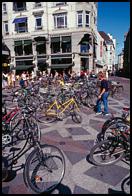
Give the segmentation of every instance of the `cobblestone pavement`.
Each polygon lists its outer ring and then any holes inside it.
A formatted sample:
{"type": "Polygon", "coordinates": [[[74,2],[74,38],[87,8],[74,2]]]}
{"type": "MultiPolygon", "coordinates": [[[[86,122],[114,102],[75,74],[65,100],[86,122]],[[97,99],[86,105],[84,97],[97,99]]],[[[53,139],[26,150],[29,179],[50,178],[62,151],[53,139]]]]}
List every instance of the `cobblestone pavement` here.
{"type": "MultiPolygon", "coordinates": [[[[110,190],[121,191],[121,184],[125,178],[129,175],[130,170],[129,165],[122,161],[110,166],[101,167],[91,164],[88,160],[88,155],[93,145],[96,138],[97,133],[100,131],[103,124],[109,117],[103,117],[102,115],[96,116],[92,110],[87,108],[83,108],[81,112],[82,118],[83,119],[81,124],[77,124],[73,122],[70,118],[64,119],[63,121],[59,121],[53,124],[44,125],[40,125],[42,136],[41,143],[45,143],[52,144],[58,146],[62,150],[63,150],[66,162],[66,170],[64,178],[58,188],[53,191],[52,194],[108,194],[110,190]]],[[[17,174],[15,178],[8,182],[3,182],[2,187],[3,193],[10,194],[35,194],[29,189],[25,186],[23,179],[23,171],[22,169],[17,172],[17,174]]],[[[110,113],[114,113],[117,117],[121,115],[122,107],[130,105],[129,81],[125,82],[127,83],[122,83],[127,86],[124,91],[122,97],[118,97],[114,98],[109,97],[109,103],[110,113]]],[[[19,160],[18,165],[25,162],[28,153],[19,160]]]]}

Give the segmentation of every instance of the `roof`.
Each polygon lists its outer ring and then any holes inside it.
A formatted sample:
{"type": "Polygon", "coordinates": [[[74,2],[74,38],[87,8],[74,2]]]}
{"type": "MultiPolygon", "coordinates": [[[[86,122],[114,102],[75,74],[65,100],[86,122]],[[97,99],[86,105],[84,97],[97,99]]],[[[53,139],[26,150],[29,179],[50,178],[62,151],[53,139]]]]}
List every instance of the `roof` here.
{"type": "Polygon", "coordinates": [[[113,44],[113,42],[110,38],[105,32],[101,31],[99,31],[99,33],[103,39],[107,42],[112,42],[113,44]]]}

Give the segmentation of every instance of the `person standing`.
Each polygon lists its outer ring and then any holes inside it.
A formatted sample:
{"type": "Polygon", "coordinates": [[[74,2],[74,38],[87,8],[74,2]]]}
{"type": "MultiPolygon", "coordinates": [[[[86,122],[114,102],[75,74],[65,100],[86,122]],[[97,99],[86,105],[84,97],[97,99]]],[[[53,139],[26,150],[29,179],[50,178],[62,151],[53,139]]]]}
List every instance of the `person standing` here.
{"type": "Polygon", "coordinates": [[[7,76],[8,87],[9,89],[12,85],[12,75],[10,71],[7,76]]]}
{"type": "Polygon", "coordinates": [[[2,75],[2,88],[6,88],[8,86],[7,81],[7,74],[3,72],[2,75]]]}
{"type": "Polygon", "coordinates": [[[25,71],[24,71],[21,76],[24,81],[25,86],[27,86],[26,79],[26,75],[25,71]]]}
{"type": "Polygon", "coordinates": [[[12,76],[12,82],[14,89],[15,87],[16,78],[15,75],[12,71],[11,78],[12,76]]]}
{"type": "Polygon", "coordinates": [[[108,82],[103,72],[99,72],[98,75],[99,80],[101,81],[100,88],[100,93],[99,93],[96,105],[96,114],[102,114],[101,107],[101,106],[102,101],[104,106],[104,110],[103,114],[105,115],[109,115],[108,104],[108,98],[109,94],[108,89],[108,82]]]}

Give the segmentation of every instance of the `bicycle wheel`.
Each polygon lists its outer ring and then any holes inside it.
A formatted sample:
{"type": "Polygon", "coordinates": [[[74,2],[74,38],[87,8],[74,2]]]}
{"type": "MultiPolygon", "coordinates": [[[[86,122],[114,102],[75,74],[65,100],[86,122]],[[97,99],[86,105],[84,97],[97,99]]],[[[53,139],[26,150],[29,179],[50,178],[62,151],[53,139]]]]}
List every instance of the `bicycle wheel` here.
{"type": "Polygon", "coordinates": [[[119,119],[116,121],[111,122],[113,123],[109,123],[109,127],[108,125],[104,130],[103,129],[102,136],[103,141],[104,139],[108,139],[109,137],[113,137],[114,136],[120,132],[124,131],[122,132],[124,132],[130,128],[130,126],[125,123],[126,122],[120,121],[119,119]]]}
{"type": "Polygon", "coordinates": [[[122,158],[124,155],[124,151],[125,151],[123,147],[120,143],[116,144],[118,143],[112,140],[105,140],[103,141],[102,141],[98,143],[94,146],[93,147],[90,152],[90,160],[96,165],[102,166],[106,165],[110,165],[115,163],[122,159],[122,158]]]}
{"type": "Polygon", "coordinates": [[[121,185],[122,191],[126,194],[130,194],[130,176],[128,176],[128,177],[124,179],[121,185]]]}
{"type": "Polygon", "coordinates": [[[27,184],[34,192],[39,193],[43,193],[50,192],[55,189],[55,188],[62,180],[64,176],[65,170],[65,161],[64,156],[60,149],[55,146],[49,145],[41,145],[41,152],[39,148],[38,148],[32,151],[29,155],[26,161],[23,174],[24,176],[25,181],[27,184]]]}
{"type": "Polygon", "coordinates": [[[46,109],[40,111],[36,111],[35,117],[38,122],[43,123],[51,123],[56,121],[57,119],[57,114],[55,110],[51,111],[46,113],[45,110],[46,109]]]}
{"type": "Polygon", "coordinates": [[[82,118],[80,114],[78,113],[80,112],[74,111],[73,111],[71,115],[72,116],[72,120],[76,123],[81,123],[82,122],[82,118]]]}
{"type": "Polygon", "coordinates": [[[95,95],[88,95],[87,97],[86,95],[85,102],[86,106],[88,106],[90,108],[94,108],[96,104],[97,98],[97,96],[95,95]]]}
{"type": "Polygon", "coordinates": [[[4,157],[2,157],[2,174],[1,179],[2,177],[2,182],[6,180],[8,176],[8,162],[6,158],[4,157]]]}

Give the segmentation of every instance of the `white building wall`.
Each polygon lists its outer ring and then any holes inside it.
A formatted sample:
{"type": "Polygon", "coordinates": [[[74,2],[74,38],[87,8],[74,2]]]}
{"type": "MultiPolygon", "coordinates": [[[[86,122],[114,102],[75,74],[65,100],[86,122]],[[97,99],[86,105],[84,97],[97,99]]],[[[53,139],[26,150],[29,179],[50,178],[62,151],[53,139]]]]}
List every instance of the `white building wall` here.
{"type": "MultiPolygon", "coordinates": [[[[27,10],[25,11],[17,12],[13,11],[13,2],[4,2],[7,6],[7,15],[3,15],[2,17],[2,21],[8,21],[9,27],[9,35],[5,35],[3,29],[3,24],[2,26],[2,30],[3,38],[5,42],[11,51],[11,57],[15,57],[14,46],[14,40],[18,40],[31,39],[36,36],[45,36],[47,37],[53,35],[71,35],[72,37],[72,52],[75,52],[75,66],[72,68],[78,71],[80,70],[80,58],[81,58],[78,54],[80,51],[80,45],[78,45],[79,42],[85,33],[89,33],[98,31],[97,30],[97,26],[94,22],[94,15],[96,18],[96,22],[97,20],[97,9],[95,5],[95,2],[67,2],[67,5],[61,6],[60,5],[61,9],[62,10],[67,12],[67,24],[68,28],[66,29],[54,29],[54,24],[53,13],[58,12],[59,12],[59,8],[58,6],[54,6],[55,2],[41,2],[42,6],[42,7],[38,8],[34,8],[34,2],[26,2],[26,4],[27,10]],[[28,32],[26,33],[16,33],[15,30],[15,26],[13,22],[14,19],[18,17],[23,17],[28,17],[28,32]],[[85,11],[90,11],[90,27],[85,27],[85,22],[83,27],[78,29],[77,24],[77,11],[83,10],[84,16],[84,21],[85,19],[85,11]],[[42,20],[43,30],[40,30],[36,31],[35,28],[35,18],[33,14],[33,12],[39,12],[41,11],[45,12],[42,15],[42,20]]],[[[92,71],[93,63],[93,59],[94,58],[90,57],[90,63],[89,61],[90,68],[92,71]]],[[[50,54],[50,39],[47,45],[47,54],[50,54]]],[[[36,54],[34,47],[33,48],[33,55],[37,55],[36,54]]],[[[90,52],[92,52],[92,48],[91,47],[90,52]]],[[[14,63],[15,65],[15,61],[14,59],[14,63]]]]}

